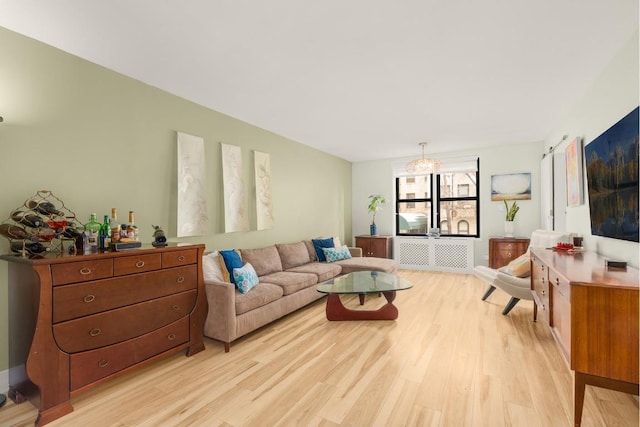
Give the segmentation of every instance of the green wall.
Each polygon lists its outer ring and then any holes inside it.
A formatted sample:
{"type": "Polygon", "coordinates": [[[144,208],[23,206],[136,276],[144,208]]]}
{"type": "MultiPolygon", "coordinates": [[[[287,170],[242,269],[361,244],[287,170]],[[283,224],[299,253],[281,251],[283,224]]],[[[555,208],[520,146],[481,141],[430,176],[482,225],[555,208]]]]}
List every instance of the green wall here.
{"type": "MultiPolygon", "coordinates": [[[[134,210],[143,242],[151,242],[152,224],[161,224],[171,240],[176,241],[177,159],[176,130],[203,137],[205,141],[207,188],[210,228],[208,235],[180,240],[205,243],[208,250],[241,247],[258,247],[320,236],[337,235],[346,242],[351,241],[351,163],[188,101],[0,27],[0,50],[4,58],[0,65],[0,114],[5,120],[0,126],[0,217],[0,222],[38,190],[51,190],[85,223],[93,211],[101,217],[117,206],[121,220],[127,211],[134,210]],[[251,228],[255,229],[255,195],[252,149],[271,154],[272,186],[275,227],[269,230],[225,234],[220,142],[242,147],[243,173],[251,214],[251,228]]],[[[7,262],[0,262],[0,373],[8,368],[7,292],[7,262]]],[[[0,252],[7,253],[8,241],[0,237],[0,252]]]]}

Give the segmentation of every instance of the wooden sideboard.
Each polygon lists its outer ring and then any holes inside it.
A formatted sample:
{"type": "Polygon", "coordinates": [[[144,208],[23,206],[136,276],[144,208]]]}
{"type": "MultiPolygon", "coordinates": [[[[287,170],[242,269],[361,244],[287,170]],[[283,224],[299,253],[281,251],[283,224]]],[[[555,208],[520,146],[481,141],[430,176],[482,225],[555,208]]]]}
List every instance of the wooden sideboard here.
{"type": "Polygon", "coordinates": [[[489,268],[497,269],[506,265],[514,259],[526,252],[529,244],[529,238],[521,238],[495,237],[489,239],[489,268]]]}
{"type": "Polygon", "coordinates": [[[207,309],[202,272],[203,245],[171,244],[163,248],[147,248],[128,251],[51,257],[32,259],[9,255],[0,256],[9,263],[9,333],[10,343],[9,397],[18,404],[28,399],[40,410],[35,425],[44,425],[72,411],[71,398],[104,382],[163,357],[186,349],[189,356],[203,350],[203,327],[207,309]]]}
{"type": "Polygon", "coordinates": [[[363,235],[355,237],[355,246],[361,248],[363,252],[363,256],[367,257],[392,258],[392,244],[393,240],[392,236],[373,236],[363,235]]]}
{"type": "Polygon", "coordinates": [[[605,268],[605,258],[592,252],[567,253],[538,248],[531,248],[531,286],[534,299],[534,321],[539,316],[547,323],[574,375],[574,425],[580,426],[586,385],[591,385],[620,391],[631,394],[639,394],[639,270],[629,267],[625,270],[605,268]]]}

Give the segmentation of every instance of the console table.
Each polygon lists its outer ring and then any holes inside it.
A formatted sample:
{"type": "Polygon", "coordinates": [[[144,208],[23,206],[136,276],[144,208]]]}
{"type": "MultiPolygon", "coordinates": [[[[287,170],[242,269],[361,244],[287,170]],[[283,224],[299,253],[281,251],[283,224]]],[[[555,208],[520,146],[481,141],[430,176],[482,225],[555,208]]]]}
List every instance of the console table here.
{"type": "Polygon", "coordinates": [[[605,268],[605,258],[592,252],[558,252],[541,248],[531,248],[531,287],[534,300],[534,322],[539,315],[550,327],[551,331],[571,369],[575,371],[574,380],[574,425],[580,427],[586,384],[638,395],[639,387],[639,270],[629,267],[623,270],[605,268]]]}
{"type": "Polygon", "coordinates": [[[203,244],[171,244],[163,248],[148,248],[119,252],[56,256],[33,259],[3,254],[0,258],[9,262],[9,328],[10,344],[9,397],[18,404],[28,399],[40,410],[35,425],[44,425],[72,411],[71,398],[100,384],[160,358],[186,349],[189,356],[203,350],[203,327],[207,309],[202,272],[203,244]]]}

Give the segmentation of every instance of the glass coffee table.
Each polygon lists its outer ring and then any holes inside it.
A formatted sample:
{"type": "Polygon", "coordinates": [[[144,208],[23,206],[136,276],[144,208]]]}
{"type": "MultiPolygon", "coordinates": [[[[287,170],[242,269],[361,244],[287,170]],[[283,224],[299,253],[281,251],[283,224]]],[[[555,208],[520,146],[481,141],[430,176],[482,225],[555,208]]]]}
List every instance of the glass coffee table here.
{"type": "Polygon", "coordinates": [[[398,316],[398,309],[392,303],[395,298],[396,291],[409,289],[413,286],[411,282],[396,275],[374,271],[360,271],[343,275],[317,285],[318,292],[327,294],[326,315],[328,320],[395,320],[398,316]],[[354,310],[344,307],[340,299],[340,295],[349,294],[358,294],[362,306],[366,294],[379,294],[382,293],[388,302],[377,310],[354,310]]]}

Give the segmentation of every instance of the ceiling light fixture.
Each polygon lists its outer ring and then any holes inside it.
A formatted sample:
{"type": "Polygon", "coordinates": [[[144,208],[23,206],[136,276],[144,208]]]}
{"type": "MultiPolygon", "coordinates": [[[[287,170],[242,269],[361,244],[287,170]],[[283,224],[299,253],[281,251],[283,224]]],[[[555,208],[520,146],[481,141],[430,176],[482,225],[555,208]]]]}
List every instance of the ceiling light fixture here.
{"type": "Polygon", "coordinates": [[[422,147],[422,158],[414,160],[410,162],[406,165],[406,171],[410,173],[417,174],[427,174],[438,173],[440,169],[441,164],[440,160],[431,158],[425,158],[424,153],[424,149],[427,142],[422,142],[418,144],[422,147]]]}

